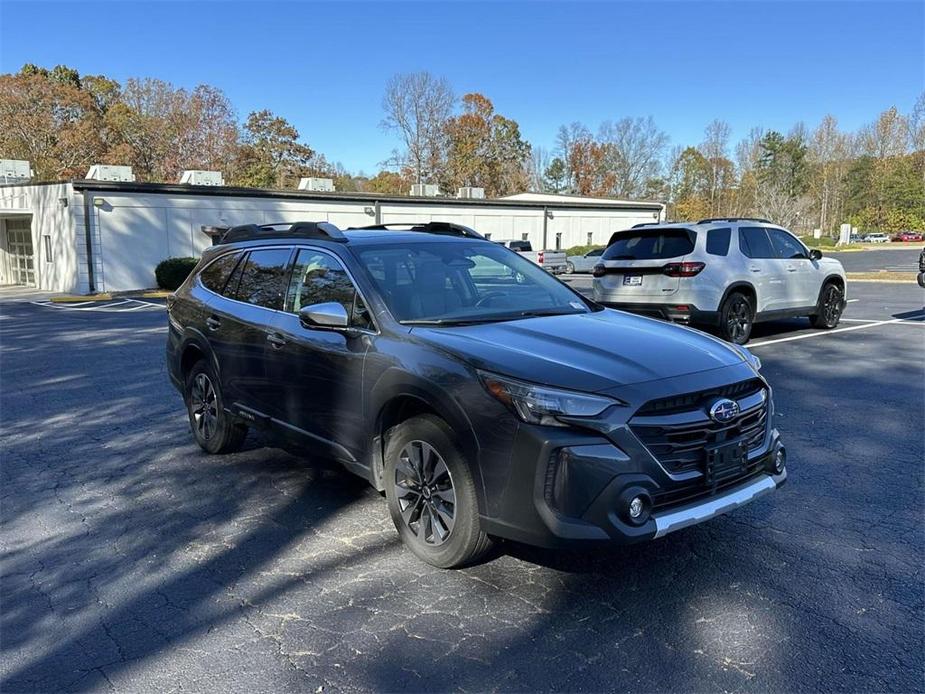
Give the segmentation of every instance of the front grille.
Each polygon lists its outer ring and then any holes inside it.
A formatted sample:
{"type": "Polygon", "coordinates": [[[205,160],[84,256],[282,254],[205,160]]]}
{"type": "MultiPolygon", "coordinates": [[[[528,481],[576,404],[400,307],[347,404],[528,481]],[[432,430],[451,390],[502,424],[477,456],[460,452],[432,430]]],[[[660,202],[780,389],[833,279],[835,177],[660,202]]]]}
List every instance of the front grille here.
{"type": "Polygon", "coordinates": [[[638,410],[636,416],[654,414],[670,414],[695,409],[705,402],[718,397],[725,397],[738,400],[754,394],[765,388],[764,384],[760,379],[756,378],[707,390],[690,393],[649,401],[638,410]]]}
{"type": "Polygon", "coordinates": [[[695,471],[705,472],[707,455],[706,447],[726,441],[743,440],[750,452],[760,447],[764,439],[768,421],[768,399],[759,395],[764,387],[761,381],[755,380],[697,394],[688,394],[647,404],[628,422],[632,431],[666,470],[673,474],[695,471]],[[707,416],[706,407],[717,397],[732,397],[738,401],[743,411],[735,420],[725,423],[716,423],[707,416]]]}

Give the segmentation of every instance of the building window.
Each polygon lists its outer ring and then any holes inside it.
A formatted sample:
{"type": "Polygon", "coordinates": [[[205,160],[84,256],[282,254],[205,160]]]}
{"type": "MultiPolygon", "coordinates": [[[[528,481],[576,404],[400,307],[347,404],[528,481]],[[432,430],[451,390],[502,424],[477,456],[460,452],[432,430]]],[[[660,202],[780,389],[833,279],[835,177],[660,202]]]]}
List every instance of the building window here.
{"type": "Polygon", "coordinates": [[[485,233],[484,236],[486,240],[490,240],[491,238],[491,233],[485,233]]]}
{"type": "Polygon", "coordinates": [[[51,245],[51,235],[44,235],[43,240],[45,260],[48,264],[53,262],[52,250],[51,245]]]}
{"type": "Polygon", "coordinates": [[[586,239],[586,244],[589,245],[593,245],[593,233],[588,231],[586,239]]]}
{"type": "Polygon", "coordinates": [[[524,241],[528,241],[529,239],[529,234],[527,233],[522,233],[521,236],[521,240],[524,241]]]}
{"type": "Polygon", "coordinates": [[[557,232],[555,236],[556,236],[556,244],[555,249],[557,250],[561,250],[561,240],[562,234],[561,232],[557,232]]]}

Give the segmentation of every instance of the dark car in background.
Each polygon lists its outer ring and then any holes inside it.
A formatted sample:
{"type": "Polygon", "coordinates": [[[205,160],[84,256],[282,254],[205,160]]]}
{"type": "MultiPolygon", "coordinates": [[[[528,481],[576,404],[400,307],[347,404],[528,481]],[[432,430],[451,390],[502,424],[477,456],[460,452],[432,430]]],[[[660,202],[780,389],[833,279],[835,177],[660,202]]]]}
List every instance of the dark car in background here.
{"type": "Polygon", "coordinates": [[[760,362],[745,349],[683,327],[607,309],[583,297],[533,263],[465,227],[443,223],[341,230],[327,223],[307,223],[228,229],[169,301],[168,374],[185,401],[192,431],[201,448],[215,454],[237,450],[250,427],[259,427],[283,446],[295,446],[338,461],[385,493],[390,514],[403,541],[420,558],[438,567],[461,567],[482,557],[495,537],[549,546],[650,540],[729,511],[777,488],[786,480],[786,454],[774,425],[771,389],[759,373],[760,362]]]}

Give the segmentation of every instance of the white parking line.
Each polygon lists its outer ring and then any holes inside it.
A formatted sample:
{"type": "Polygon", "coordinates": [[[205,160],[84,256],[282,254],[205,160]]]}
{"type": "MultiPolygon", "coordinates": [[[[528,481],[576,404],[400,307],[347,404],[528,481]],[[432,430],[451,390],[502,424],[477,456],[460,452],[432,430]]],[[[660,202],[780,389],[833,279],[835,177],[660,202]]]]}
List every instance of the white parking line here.
{"type": "Polygon", "coordinates": [[[831,335],[844,332],[876,327],[889,324],[910,324],[925,325],[922,320],[896,319],[877,321],[841,328],[830,330],[820,330],[815,332],[776,339],[762,341],[748,344],[749,349],[762,346],[784,342],[806,339],[831,335]]]}
{"type": "Polygon", "coordinates": [[[160,304],[133,299],[118,300],[113,303],[85,302],[69,303],[57,303],[49,301],[37,301],[29,302],[34,305],[68,311],[113,312],[120,312],[144,310],[162,310],[166,307],[160,304]]]}

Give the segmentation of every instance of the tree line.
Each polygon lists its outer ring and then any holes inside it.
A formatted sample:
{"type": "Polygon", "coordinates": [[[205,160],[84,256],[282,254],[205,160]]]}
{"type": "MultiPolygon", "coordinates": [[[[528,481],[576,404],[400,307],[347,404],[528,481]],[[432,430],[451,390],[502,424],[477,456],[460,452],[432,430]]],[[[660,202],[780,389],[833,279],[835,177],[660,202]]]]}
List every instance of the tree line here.
{"type": "Polygon", "coordinates": [[[719,119],[708,124],[699,144],[675,145],[650,116],[604,121],[594,130],[579,121],[559,127],[552,150],[532,146],[523,138],[517,121],[496,111],[491,99],[477,92],[457,96],[447,80],[425,72],[396,75],[386,84],[382,101],[382,129],[395,135],[400,144],[375,175],[349,172],[312,148],[290,122],[269,110],[252,111],[242,122],[223,91],[205,84],[188,90],[154,78],[128,79],[123,84],[102,75],[82,75],[65,65],[49,69],[27,64],[17,73],[0,75],[0,157],[30,160],[40,181],[82,176],[92,163],[128,164],[140,181],[176,181],[184,169],[221,170],[230,185],[278,188],[293,187],[303,175],[333,177],[338,190],[407,195],[412,183],[435,183],[448,195],[463,186],[482,187],[490,198],[528,190],[593,196],[666,201],[670,219],[692,219],[711,216],[762,216],[803,232],[815,228],[834,234],[841,222],[850,222],[865,230],[925,229],[925,92],[908,115],[891,106],[855,133],[842,130],[834,116],[828,115],[813,129],[800,122],[785,132],[755,128],[734,144],[729,124],[719,119]]]}

